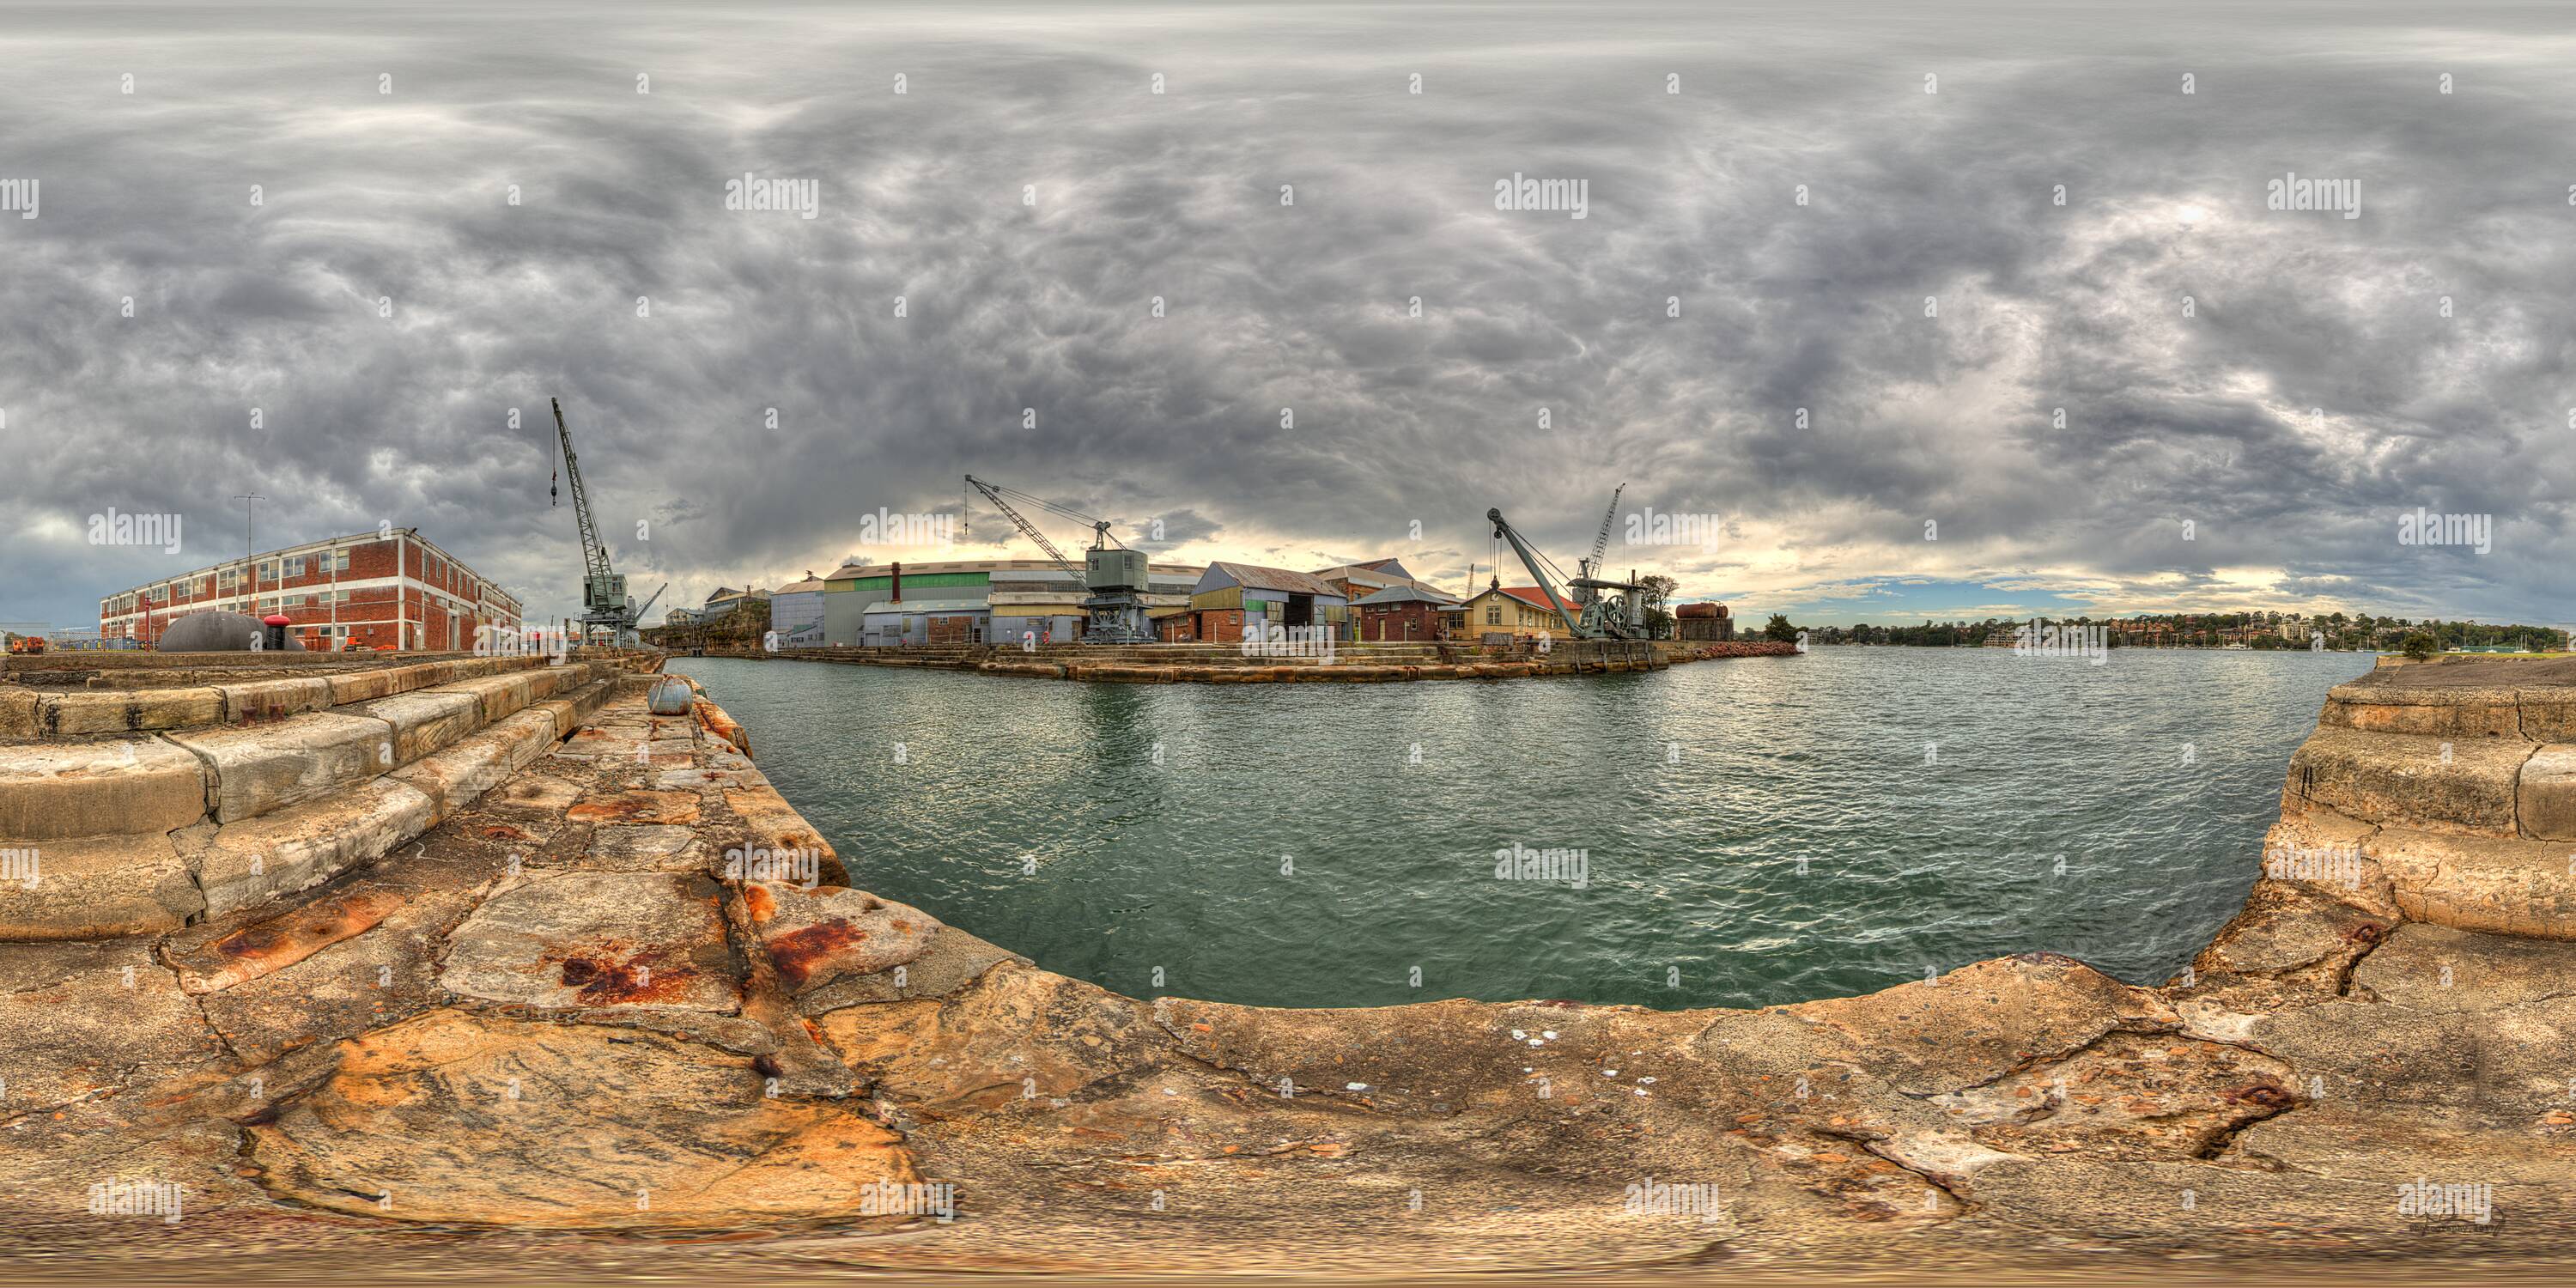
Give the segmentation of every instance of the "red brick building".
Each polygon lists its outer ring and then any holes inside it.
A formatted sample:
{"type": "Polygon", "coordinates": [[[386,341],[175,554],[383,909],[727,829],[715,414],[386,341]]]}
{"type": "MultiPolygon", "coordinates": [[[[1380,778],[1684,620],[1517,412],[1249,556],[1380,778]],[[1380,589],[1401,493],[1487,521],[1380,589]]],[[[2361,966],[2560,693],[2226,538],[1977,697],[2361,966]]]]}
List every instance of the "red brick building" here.
{"type": "Polygon", "coordinates": [[[1445,622],[1462,607],[1453,597],[1415,585],[1397,585],[1368,594],[1354,603],[1358,621],[1357,638],[1363,642],[1427,642],[1446,638],[1445,622]]]}
{"type": "Polygon", "coordinates": [[[1240,644],[1244,637],[1244,611],[1239,608],[1194,609],[1185,614],[1161,620],[1157,629],[1166,640],[1181,642],[1189,641],[1240,644]]]}
{"type": "Polygon", "coordinates": [[[409,528],[319,541],[230,561],[112,595],[100,601],[101,639],[137,639],[149,646],[172,619],[200,609],[221,609],[261,617],[281,612],[290,619],[289,632],[310,651],[395,648],[408,651],[470,651],[522,626],[520,602],[409,528]]]}

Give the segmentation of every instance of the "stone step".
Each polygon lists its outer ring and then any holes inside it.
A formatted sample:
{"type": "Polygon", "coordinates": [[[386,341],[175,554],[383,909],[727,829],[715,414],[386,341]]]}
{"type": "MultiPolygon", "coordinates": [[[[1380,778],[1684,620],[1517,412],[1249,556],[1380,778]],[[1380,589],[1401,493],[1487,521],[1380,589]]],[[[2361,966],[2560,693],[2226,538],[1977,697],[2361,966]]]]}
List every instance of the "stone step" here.
{"type": "MultiPolygon", "coordinates": [[[[0,693],[0,739],[46,739],[215,727],[273,720],[478,678],[549,671],[549,658],[531,657],[458,658],[316,675],[288,676],[205,685],[40,692],[31,688],[0,693]]],[[[592,663],[569,663],[587,670],[592,663]]]]}
{"type": "Polygon", "coordinates": [[[32,847],[37,862],[32,879],[0,884],[0,941],[91,940],[167,932],[205,911],[205,901],[172,840],[162,833],[148,835],[82,838],[32,847]]]}
{"type": "Polygon", "coordinates": [[[2293,754],[2284,796],[2284,810],[2322,807],[2365,822],[2510,838],[2518,835],[2517,804],[2521,771],[2538,746],[2517,738],[2369,732],[2350,728],[2320,728],[2293,754]]]}
{"type": "Polygon", "coordinates": [[[0,844],[55,841],[80,836],[161,834],[196,823],[208,810],[208,787],[202,762],[193,753],[156,737],[126,740],[0,744],[0,844]]]}
{"type": "MultiPolygon", "coordinates": [[[[0,744],[0,841],[48,841],[74,837],[165,833],[208,818],[217,823],[239,822],[336,792],[414,761],[527,707],[593,683],[600,668],[583,663],[469,677],[399,694],[315,708],[333,677],[304,677],[236,687],[248,723],[204,725],[152,734],[129,732],[122,738],[55,739],[0,744]],[[259,718],[269,711],[292,712],[280,718],[259,718]]],[[[429,679],[485,658],[396,668],[406,680],[429,679]]],[[[606,698],[603,690],[591,696],[591,709],[606,698]]]]}
{"type": "Polygon", "coordinates": [[[2489,934],[2576,941],[2576,845],[2372,824],[2323,808],[2289,811],[2267,832],[2263,858],[2264,877],[2316,890],[2332,899],[2383,916],[2489,934]]]}
{"type": "Polygon", "coordinates": [[[2332,688],[2320,720],[2321,727],[2453,737],[2495,736],[2537,742],[2576,742],[2576,688],[2562,685],[2516,686],[2488,685],[2398,685],[2357,681],[2332,688]]]}
{"type": "MultiPolygon", "coordinates": [[[[490,701],[513,702],[560,680],[424,692],[377,701],[406,703],[415,715],[398,735],[395,720],[315,711],[272,724],[169,735],[167,741],[68,743],[7,749],[60,771],[45,777],[0,778],[0,807],[12,800],[11,783],[45,789],[15,793],[15,798],[50,800],[52,812],[36,815],[58,826],[93,829],[76,840],[49,836],[29,845],[39,874],[33,885],[0,887],[0,940],[90,939],[171,930],[198,916],[223,916],[311,888],[409,843],[541,756],[618,693],[619,680],[607,677],[454,737],[462,714],[479,718],[490,701]],[[414,751],[445,737],[450,741],[382,772],[376,765],[404,733],[414,751]],[[121,762],[125,751],[138,752],[135,766],[121,762]]],[[[567,669],[565,682],[590,674],[567,669]]]]}

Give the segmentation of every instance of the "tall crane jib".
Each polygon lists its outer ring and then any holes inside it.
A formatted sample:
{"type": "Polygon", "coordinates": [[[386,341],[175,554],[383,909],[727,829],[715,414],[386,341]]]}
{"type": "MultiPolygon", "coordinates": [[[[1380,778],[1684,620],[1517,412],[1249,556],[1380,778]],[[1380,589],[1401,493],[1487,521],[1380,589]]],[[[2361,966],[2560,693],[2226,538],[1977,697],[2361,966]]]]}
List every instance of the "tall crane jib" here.
{"type": "MultiPolygon", "coordinates": [[[[1579,580],[1599,577],[1603,567],[1608,540],[1616,520],[1621,495],[1625,491],[1623,483],[1616,487],[1588,559],[1579,562],[1579,580]]],[[[1579,587],[1576,591],[1577,603],[1590,604],[1599,598],[1597,590],[1590,587],[1579,587]]]]}
{"type": "Polygon", "coordinates": [[[1145,553],[1125,548],[1112,533],[1113,523],[1031,494],[967,475],[964,482],[987,499],[1061,569],[1076,578],[1088,593],[1082,603],[1087,619],[1083,636],[1084,643],[1117,644],[1150,642],[1156,638],[1146,614],[1150,573],[1145,553]],[[1080,567],[1011,503],[1015,497],[1021,504],[1084,524],[1093,531],[1093,540],[1080,567]]]}
{"type": "MultiPolygon", "coordinates": [[[[642,613],[662,593],[660,589],[640,608],[627,592],[626,576],[615,572],[593,516],[559,399],[549,398],[556,427],[563,479],[570,492],[584,561],[582,621],[586,628],[606,627],[619,647],[632,647],[641,640],[636,627],[642,613]]],[[[550,479],[550,497],[555,493],[550,479]]]]}
{"type": "MultiPolygon", "coordinates": [[[[1592,561],[1578,561],[1583,575],[1565,579],[1561,570],[1539,552],[1507,521],[1497,506],[1487,513],[1497,539],[1507,541],[1575,639],[1634,639],[1646,636],[1642,613],[1642,585],[1632,582],[1618,582],[1592,575],[1592,561]],[[1557,593],[1550,569],[1578,596],[1571,600],[1557,593]]],[[[1606,522],[1602,545],[1606,553],[1606,522]]]]}

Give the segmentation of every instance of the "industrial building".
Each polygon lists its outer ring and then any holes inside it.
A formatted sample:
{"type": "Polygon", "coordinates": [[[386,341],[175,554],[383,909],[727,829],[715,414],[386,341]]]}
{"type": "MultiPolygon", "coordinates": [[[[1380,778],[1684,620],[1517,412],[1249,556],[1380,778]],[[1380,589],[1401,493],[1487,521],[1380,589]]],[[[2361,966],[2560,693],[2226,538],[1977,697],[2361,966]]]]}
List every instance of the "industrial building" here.
{"type": "Polygon", "coordinates": [[[1720,603],[1704,602],[1678,605],[1674,611],[1677,639],[1689,641],[1727,641],[1734,639],[1734,623],[1727,606],[1720,603]]]}
{"type": "Polygon", "coordinates": [[[1397,558],[1390,557],[1370,562],[1342,565],[1316,571],[1312,575],[1330,584],[1353,604],[1379,591],[1393,588],[1408,587],[1442,597],[1452,603],[1459,602],[1456,597],[1427,582],[1413,576],[1397,558]]]}
{"type": "MultiPolygon", "coordinates": [[[[870,647],[962,643],[1072,642],[1082,637],[1089,615],[1082,602],[1091,596],[1081,573],[1044,559],[989,559],[842,566],[822,581],[823,639],[828,646],[870,647]]],[[[1185,607],[1202,570],[1198,565],[1150,563],[1144,601],[1150,609],[1185,607]]]]}
{"type": "Polygon", "coordinates": [[[822,647],[827,641],[825,626],[825,590],[827,582],[808,571],[803,580],[778,587],[771,595],[770,630],[776,634],[780,647],[822,647]]]}
{"type": "Polygon", "coordinates": [[[520,602],[410,528],[332,538],[229,561],[111,595],[100,601],[99,636],[102,641],[132,640],[151,646],[172,620],[201,609],[221,609],[257,617],[283,613],[290,621],[289,631],[307,650],[382,649],[468,651],[522,628],[520,602]]]}
{"type": "Polygon", "coordinates": [[[1311,573],[1221,561],[1210,564],[1191,589],[1189,638],[1202,642],[1239,643],[1255,620],[1275,628],[1330,628],[1335,639],[1347,639],[1351,615],[1348,597],[1331,583],[1311,573]]]}

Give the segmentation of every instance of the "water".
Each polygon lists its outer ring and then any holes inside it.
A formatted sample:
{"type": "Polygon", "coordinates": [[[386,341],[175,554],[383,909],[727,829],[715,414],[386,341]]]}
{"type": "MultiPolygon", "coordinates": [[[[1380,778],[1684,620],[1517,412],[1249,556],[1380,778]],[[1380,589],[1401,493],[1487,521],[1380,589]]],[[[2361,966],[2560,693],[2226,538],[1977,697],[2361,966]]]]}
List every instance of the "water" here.
{"type": "Polygon", "coordinates": [[[2115,650],[2105,666],[1967,649],[1830,648],[1800,658],[1718,661],[1649,674],[1484,683],[1251,686],[1085,684],[827,664],[675,658],[750,730],[758,762],[790,800],[834,841],[861,887],[913,905],[1059,971],[1127,993],[1289,1006],[1373,1005],[1440,998],[1559,998],[1658,1006],[1751,1006],[1870,991],[1995,955],[2053,949],[2139,984],[2170,977],[2243,902],[2286,770],[2330,687],[2370,668],[2366,655],[2115,650]],[[1585,883],[1497,879],[1494,852],[1514,846],[1584,851],[1585,883]]]}

